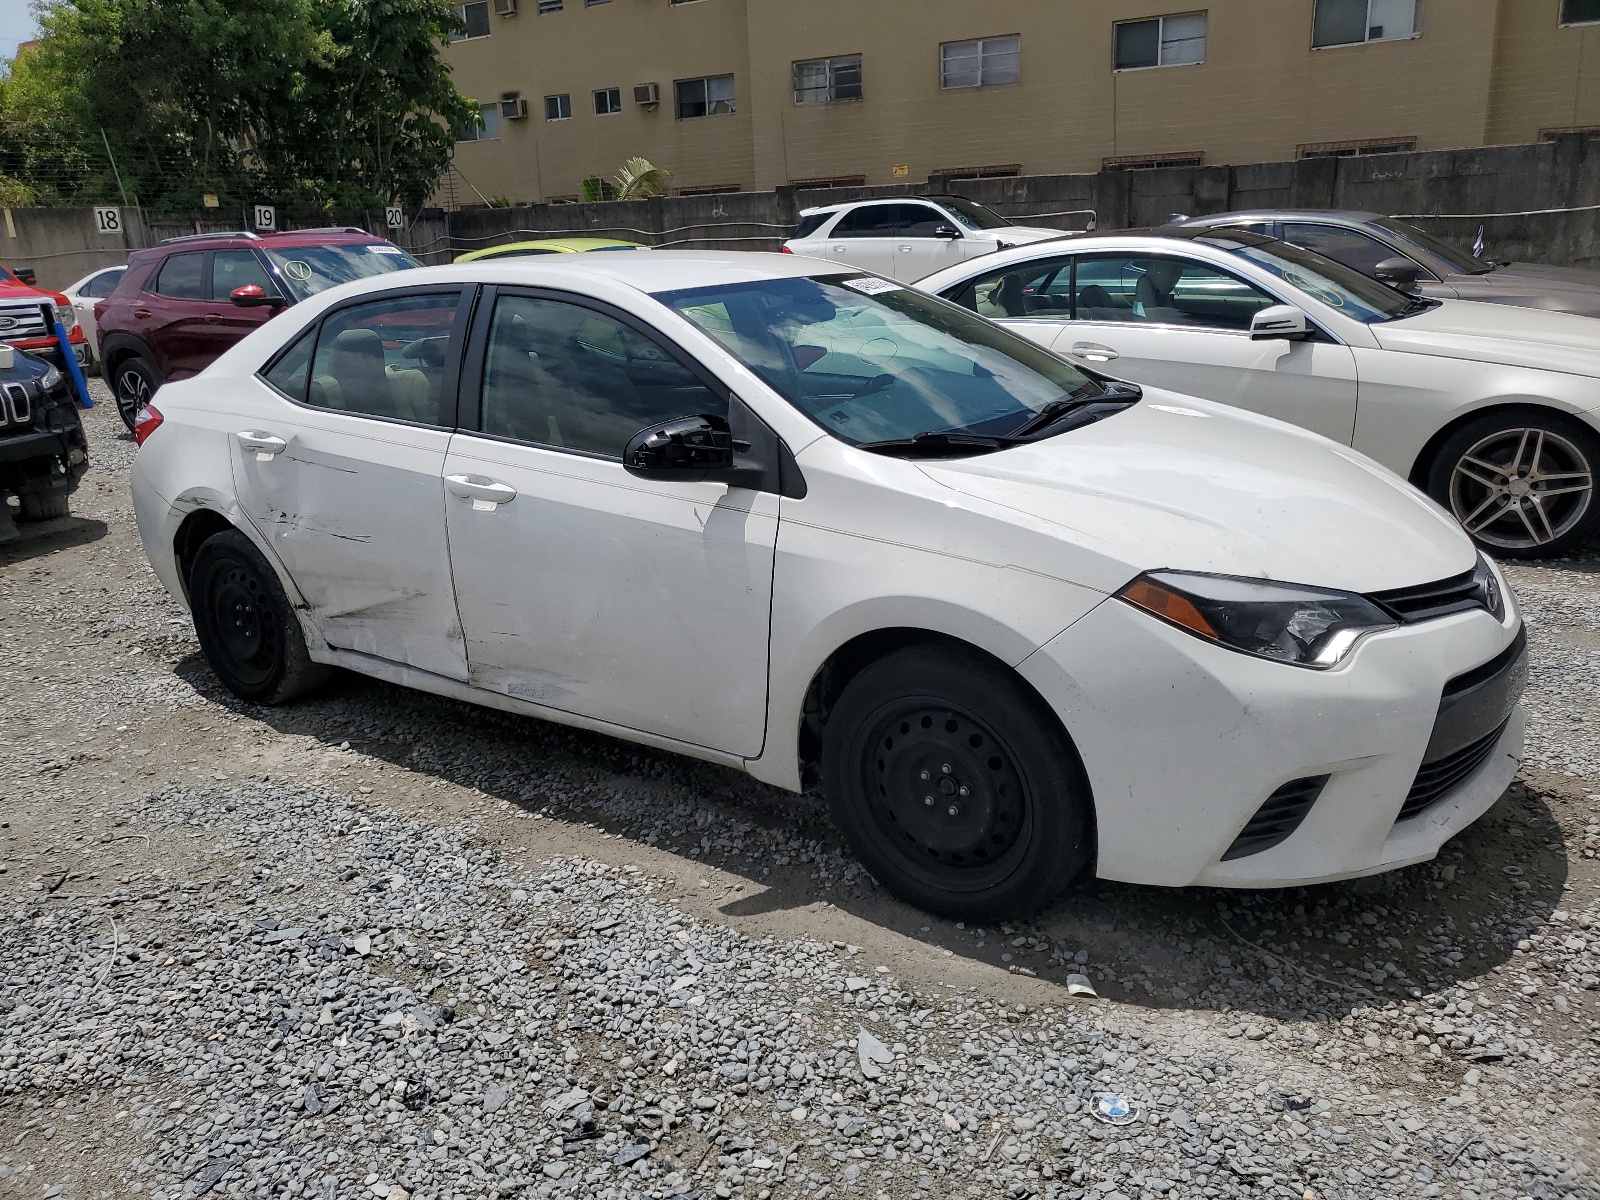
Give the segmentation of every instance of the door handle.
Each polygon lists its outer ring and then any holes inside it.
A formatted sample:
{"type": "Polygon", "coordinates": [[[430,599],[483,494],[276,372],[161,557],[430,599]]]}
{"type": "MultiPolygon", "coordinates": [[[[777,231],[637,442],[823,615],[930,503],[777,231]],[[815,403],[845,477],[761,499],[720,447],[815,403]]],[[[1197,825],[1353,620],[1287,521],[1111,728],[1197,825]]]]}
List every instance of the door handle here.
{"type": "Polygon", "coordinates": [[[221,318],[220,314],[213,313],[209,313],[204,315],[203,319],[205,323],[212,324],[220,322],[222,318],[221,318]]]}
{"type": "Polygon", "coordinates": [[[287,448],[287,442],[283,439],[267,433],[241,431],[235,435],[244,450],[254,452],[258,461],[268,461],[287,448]]]}
{"type": "Polygon", "coordinates": [[[132,315],[137,318],[143,319],[148,318],[152,315],[150,310],[146,308],[135,308],[132,315]]]}
{"type": "Polygon", "coordinates": [[[1073,345],[1069,352],[1074,356],[1087,361],[1098,362],[1104,362],[1114,360],[1119,357],[1118,352],[1109,347],[1093,343],[1080,342],[1073,345]]]}
{"type": "Polygon", "coordinates": [[[481,476],[469,475],[447,475],[445,479],[446,485],[453,494],[461,498],[471,500],[474,511],[493,511],[500,505],[514,500],[517,494],[516,489],[510,485],[481,476]]]}

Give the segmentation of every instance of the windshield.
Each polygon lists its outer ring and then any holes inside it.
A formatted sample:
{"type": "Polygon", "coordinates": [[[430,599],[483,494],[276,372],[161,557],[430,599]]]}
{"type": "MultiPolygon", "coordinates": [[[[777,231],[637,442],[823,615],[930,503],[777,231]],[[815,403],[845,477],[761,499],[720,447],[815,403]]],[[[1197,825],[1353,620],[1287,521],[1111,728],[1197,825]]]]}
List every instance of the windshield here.
{"type": "Polygon", "coordinates": [[[656,294],[658,298],[694,322],[789,401],[834,435],[854,445],[933,433],[1008,434],[1063,396],[1098,397],[1104,390],[1097,381],[1028,341],[947,302],[873,276],[832,275],[785,278],[656,294]]]}
{"type": "Polygon", "coordinates": [[[937,198],[935,202],[945,209],[960,224],[972,230],[998,228],[1010,225],[1008,220],[984,206],[962,197],[945,196],[937,198]]]}
{"type": "Polygon", "coordinates": [[[1416,299],[1323,256],[1286,242],[1265,240],[1258,243],[1206,238],[1200,239],[1220,246],[1268,271],[1296,289],[1356,320],[1366,323],[1384,322],[1417,311],[1416,299]]]}
{"type": "Polygon", "coordinates": [[[1410,224],[1391,218],[1378,218],[1373,223],[1403,240],[1411,242],[1421,249],[1447,262],[1455,271],[1466,274],[1483,274],[1494,270],[1494,264],[1451,247],[1410,224]]]}
{"type": "Polygon", "coordinates": [[[419,267],[420,263],[398,247],[386,242],[367,244],[339,244],[285,248],[264,248],[276,274],[285,281],[297,299],[303,299],[336,285],[397,270],[419,267]]]}

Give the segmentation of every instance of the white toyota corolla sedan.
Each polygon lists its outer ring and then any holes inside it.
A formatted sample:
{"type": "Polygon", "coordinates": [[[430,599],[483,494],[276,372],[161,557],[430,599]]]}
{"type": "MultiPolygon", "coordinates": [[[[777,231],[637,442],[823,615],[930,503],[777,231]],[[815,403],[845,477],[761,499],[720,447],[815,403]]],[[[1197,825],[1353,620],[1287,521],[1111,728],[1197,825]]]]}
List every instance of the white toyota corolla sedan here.
{"type": "Polygon", "coordinates": [[[1427,859],[1502,795],[1522,751],[1523,626],[1504,580],[1443,510],[1369,459],[1294,426],[1170,392],[1109,382],[958,306],[861,271],[790,256],[656,252],[431,268],[330,289],[259,329],[196,378],[167,385],[140,419],[133,489],[140,531],[157,574],[190,608],[207,662],[246,701],[281,703],[312,689],[333,666],[714,761],[792,790],[823,786],[839,825],[878,880],[927,909],[988,919],[1039,907],[1088,866],[1102,878],[1166,885],[1277,886],[1357,876],[1427,859]]]}
{"type": "Polygon", "coordinates": [[[1429,492],[1491,553],[1515,557],[1560,555],[1600,533],[1600,320],[1565,313],[1406,295],[1309,250],[1240,230],[1179,228],[1160,235],[1110,234],[1011,250],[930,275],[914,286],[951,298],[1062,354],[1131,381],[1171,388],[1288,421],[1357,448],[1429,492]]]}

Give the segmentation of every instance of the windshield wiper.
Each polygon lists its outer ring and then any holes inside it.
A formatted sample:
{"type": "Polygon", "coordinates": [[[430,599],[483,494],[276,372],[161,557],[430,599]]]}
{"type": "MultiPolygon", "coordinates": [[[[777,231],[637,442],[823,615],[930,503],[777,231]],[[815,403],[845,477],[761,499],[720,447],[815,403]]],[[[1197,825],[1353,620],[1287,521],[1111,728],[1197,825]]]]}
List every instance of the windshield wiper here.
{"type": "Polygon", "coordinates": [[[992,452],[1017,443],[1019,439],[1011,435],[987,435],[948,431],[921,432],[908,438],[887,439],[857,444],[855,448],[875,453],[888,454],[902,453],[910,457],[946,457],[959,454],[982,453],[992,452]]]}
{"type": "Polygon", "coordinates": [[[1391,320],[1404,318],[1430,310],[1439,306],[1441,302],[1437,299],[1421,296],[1411,297],[1407,305],[1392,316],[1391,320]]]}
{"type": "Polygon", "coordinates": [[[1063,396],[1046,404],[1043,408],[1010,431],[1006,436],[1016,439],[1024,439],[1056,423],[1074,412],[1098,403],[1133,403],[1142,398],[1142,390],[1137,384],[1109,380],[1104,382],[1102,393],[1092,396],[1063,396]]]}

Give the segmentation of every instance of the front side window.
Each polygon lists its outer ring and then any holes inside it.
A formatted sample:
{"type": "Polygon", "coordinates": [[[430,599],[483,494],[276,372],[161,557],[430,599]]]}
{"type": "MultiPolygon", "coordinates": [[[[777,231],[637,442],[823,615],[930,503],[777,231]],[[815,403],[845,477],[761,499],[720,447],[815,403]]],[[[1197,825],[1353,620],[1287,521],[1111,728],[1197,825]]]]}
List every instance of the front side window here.
{"type": "Polygon", "coordinates": [[[1396,252],[1373,237],[1356,231],[1334,226],[1306,223],[1284,223],[1284,240],[1315,252],[1369,276],[1374,276],[1378,263],[1396,257],[1396,252]]]}
{"type": "Polygon", "coordinates": [[[452,292],[433,295],[394,297],[352,306],[332,313],[321,323],[310,373],[307,402],[316,407],[355,414],[443,426],[453,424],[453,413],[442,413],[443,376],[460,293],[452,292]]]}
{"type": "Polygon", "coordinates": [[[278,293],[278,287],[254,253],[249,250],[217,250],[213,256],[212,279],[212,295],[219,300],[229,298],[233,291],[241,286],[256,285],[270,293],[278,293]]]}
{"type": "Polygon", "coordinates": [[[1199,12],[1116,23],[1114,30],[1114,68],[1120,70],[1202,63],[1205,57],[1207,13],[1199,12]]]}
{"type": "Polygon", "coordinates": [[[500,122],[500,109],[498,103],[480,105],[477,120],[469,119],[456,127],[454,140],[461,142],[492,140],[499,138],[500,122]]]}
{"type": "Polygon", "coordinates": [[[1341,312],[1352,319],[1368,323],[1382,322],[1417,311],[1417,304],[1427,304],[1378,282],[1344,265],[1288,242],[1280,241],[1257,241],[1247,235],[1239,241],[1225,240],[1225,235],[1205,239],[1266,270],[1293,288],[1341,312]]]}
{"type": "Polygon", "coordinates": [[[491,325],[483,377],[481,429],[485,434],[620,459],[627,442],[644,427],[678,417],[704,415],[728,419],[727,397],[707,387],[694,372],[655,342],[629,326],[598,311],[563,301],[512,295],[498,298],[491,325]]]}
{"type": "Polygon", "coordinates": [[[817,104],[859,99],[863,97],[861,55],[799,61],[794,64],[793,90],[796,104],[817,104]]]}
{"type": "Polygon", "coordinates": [[[486,0],[480,2],[470,3],[457,7],[455,11],[465,26],[465,31],[452,36],[451,42],[489,36],[490,32],[490,3],[486,0]]]}
{"type": "Polygon", "coordinates": [[[1020,80],[1020,36],[1014,35],[969,41],[941,44],[941,86],[946,89],[976,87],[1015,83],[1020,80]]]}
{"type": "Polygon", "coordinates": [[[607,115],[620,113],[622,109],[620,88],[597,89],[593,94],[594,112],[598,115],[607,115]]]}
{"type": "Polygon", "coordinates": [[[1371,41],[1412,38],[1417,32],[1417,0],[1316,0],[1314,13],[1313,46],[1317,48],[1365,43],[1371,41]]]}
{"type": "Polygon", "coordinates": [[[1146,323],[1236,331],[1247,331],[1256,312],[1280,302],[1233,275],[1205,263],[1172,257],[1132,254],[1106,254],[1079,256],[1074,286],[1076,320],[1146,323]]]}
{"type": "Polygon", "coordinates": [[[160,295],[171,298],[198,300],[207,300],[211,298],[210,281],[206,269],[207,254],[201,252],[171,254],[162,266],[154,290],[160,295]]]}
{"type": "Polygon", "coordinates": [[[1061,256],[1012,266],[988,273],[971,281],[949,298],[989,319],[1068,319],[1072,315],[1071,257],[1061,256]]]}
{"type": "Polygon", "coordinates": [[[547,95],[544,99],[546,121],[552,121],[567,119],[571,117],[571,101],[570,94],[547,95]]]}
{"type": "Polygon", "coordinates": [[[1101,385],[1035,344],[943,300],[869,276],[830,273],[659,293],[656,298],[683,314],[804,413],[836,437],[853,444],[953,432],[1002,435],[1018,427],[1058,398],[1101,395],[1101,385]]]}
{"type": "Polygon", "coordinates": [[[336,285],[395,271],[419,267],[421,263],[399,247],[387,242],[345,243],[315,246],[268,248],[263,251],[278,276],[286,281],[294,298],[303,299],[336,285]]]}
{"type": "Polygon", "coordinates": [[[675,85],[676,93],[676,110],[678,119],[691,119],[706,116],[732,114],[735,110],[734,76],[730,74],[717,76],[677,81],[675,85]]]}
{"type": "Polygon", "coordinates": [[[1563,25],[1572,25],[1600,23],[1600,0],[1562,0],[1559,22],[1563,25]]]}

